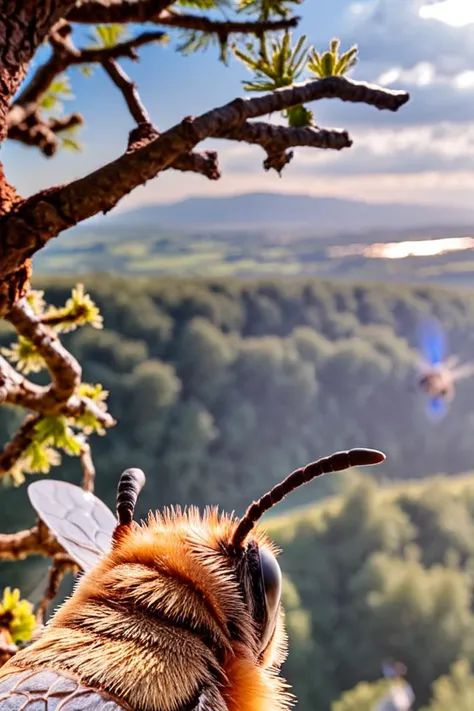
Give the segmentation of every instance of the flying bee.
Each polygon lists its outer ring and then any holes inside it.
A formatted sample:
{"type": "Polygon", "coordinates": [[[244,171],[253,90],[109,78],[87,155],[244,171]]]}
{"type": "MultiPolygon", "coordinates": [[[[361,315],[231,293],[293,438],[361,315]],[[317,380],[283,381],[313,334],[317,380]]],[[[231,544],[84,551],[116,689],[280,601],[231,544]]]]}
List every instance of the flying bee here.
{"type": "Polygon", "coordinates": [[[146,477],[140,469],[128,469],[120,476],[116,500],[116,518],[96,496],[66,482],[44,480],[30,484],[28,492],[32,505],[66,551],[83,570],[72,594],[48,621],[38,639],[17,654],[0,669],[0,711],[120,711],[288,711],[294,700],[279,672],[288,651],[281,599],[282,576],[277,559],[279,551],[266,535],[255,527],[262,516],[294,489],[325,473],[381,463],[386,455],[371,449],[355,449],[325,457],[291,473],[286,479],[250,505],[241,520],[208,507],[201,517],[197,509],[166,508],[163,513],[149,513],[146,521],[139,524],[132,519],[137,499],[146,477]]]}
{"type": "Polygon", "coordinates": [[[446,337],[440,323],[435,320],[426,320],[419,327],[419,342],[423,357],[419,365],[420,374],[418,378],[418,387],[428,395],[427,408],[427,414],[432,419],[439,419],[446,413],[447,409],[455,394],[455,382],[474,374],[474,363],[459,365],[459,359],[456,355],[447,356],[446,337]]]}

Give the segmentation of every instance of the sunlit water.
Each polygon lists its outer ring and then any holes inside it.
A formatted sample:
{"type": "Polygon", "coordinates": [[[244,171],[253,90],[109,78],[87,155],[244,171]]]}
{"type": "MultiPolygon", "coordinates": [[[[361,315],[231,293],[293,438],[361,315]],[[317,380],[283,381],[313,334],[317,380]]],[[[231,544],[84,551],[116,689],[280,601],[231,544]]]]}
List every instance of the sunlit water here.
{"type": "Polygon", "coordinates": [[[356,244],[328,248],[328,256],[337,258],[349,256],[363,256],[369,258],[400,259],[411,257],[421,257],[441,255],[450,252],[454,252],[466,250],[474,248],[474,237],[457,237],[455,238],[433,239],[386,243],[373,243],[372,245],[356,244]]]}

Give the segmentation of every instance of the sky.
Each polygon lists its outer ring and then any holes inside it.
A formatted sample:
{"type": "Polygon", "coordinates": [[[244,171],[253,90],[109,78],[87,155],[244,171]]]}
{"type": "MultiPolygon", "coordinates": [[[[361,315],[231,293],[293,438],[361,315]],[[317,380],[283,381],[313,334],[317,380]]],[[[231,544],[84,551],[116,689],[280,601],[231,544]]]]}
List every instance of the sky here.
{"type": "MultiPolygon", "coordinates": [[[[312,104],[318,126],[347,128],[355,144],[339,152],[297,148],[292,163],[281,176],[264,172],[261,164],[265,156],[261,148],[221,141],[208,141],[200,147],[218,149],[222,176],[219,182],[210,182],[203,176],[167,171],[123,199],[115,210],[126,210],[145,204],[176,201],[191,196],[229,195],[247,192],[287,192],[348,197],[370,201],[470,206],[474,192],[474,0],[308,0],[296,9],[302,20],[294,34],[306,33],[309,43],[323,51],[333,36],[340,37],[343,50],[355,43],[359,45],[359,62],[351,77],[410,92],[411,101],[396,113],[380,112],[372,107],[327,100],[312,104]]],[[[78,135],[84,148],[81,153],[62,152],[47,160],[38,151],[7,140],[0,155],[10,180],[25,197],[42,188],[83,176],[121,154],[126,146],[128,131],[134,126],[120,95],[98,66],[88,79],[74,69],[69,73],[75,99],[66,102],[66,111],[81,111],[87,123],[78,135]]],[[[184,58],[176,49],[176,36],[166,45],[153,45],[140,50],[140,63],[121,59],[124,69],[132,76],[155,125],[163,131],[187,116],[199,114],[245,94],[241,83],[250,76],[244,66],[233,58],[227,67],[219,61],[216,47],[184,58]]]]}

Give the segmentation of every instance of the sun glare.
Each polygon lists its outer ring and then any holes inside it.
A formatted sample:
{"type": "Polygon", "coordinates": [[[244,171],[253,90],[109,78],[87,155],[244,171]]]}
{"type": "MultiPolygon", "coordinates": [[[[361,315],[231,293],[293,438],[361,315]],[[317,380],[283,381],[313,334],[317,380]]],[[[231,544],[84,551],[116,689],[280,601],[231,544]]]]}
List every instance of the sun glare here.
{"type": "Polygon", "coordinates": [[[361,244],[354,244],[346,246],[340,246],[329,248],[327,253],[332,257],[342,257],[359,255],[368,258],[401,259],[409,257],[421,257],[441,255],[450,252],[460,251],[474,248],[474,238],[470,237],[460,237],[458,238],[449,238],[408,241],[396,243],[376,243],[368,246],[361,244]]]}
{"type": "Polygon", "coordinates": [[[422,5],[419,12],[419,16],[424,19],[436,19],[453,27],[462,27],[474,22],[474,2],[471,0],[444,0],[431,4],[422,5]]]}

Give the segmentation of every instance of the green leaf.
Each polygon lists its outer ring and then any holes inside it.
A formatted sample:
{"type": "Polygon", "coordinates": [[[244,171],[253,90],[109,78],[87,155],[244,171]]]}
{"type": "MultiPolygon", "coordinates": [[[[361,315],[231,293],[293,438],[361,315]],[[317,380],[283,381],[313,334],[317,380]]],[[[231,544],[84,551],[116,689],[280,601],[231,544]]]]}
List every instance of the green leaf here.
{"type": "Polygon", "coordinates": [[[278,17],[285,18],[293,12],[293,5],[301,5],[304,0],[240,0],[238,10],[245,13],[257,15],[260,20],[267,21],[274,17],[278,17]]]}
{"type": "Polygon", "coordinates": [[[95,26],[90,36],[91,40],[96,44],[94,45],[104,48],[110,48],[115,46],[120,41],[124,41],[127,36],[127,31],[125,25],[118,23],[111,24],[104,24],[95,26]]]}
{"type": "Polygon", "coordinates": [[[319,78],[323,78],[333,76],[343,76],[352,68],[357,64],[358,56],[358,47],[355,45],[340,56],[339,53],[340,41],[336,39],[331,40],[329,50],[320,55],[316,50],[312,49],[309,55],[307,67],[309,71],[319,78]]]}
{"type": "Polygon", "coordinates": [[[281,39],[273,39],[269,47],[266,39],[261,42],[258,49],[253,45],[247,47],[247,54],[234,45],[233,50],[236,57],[257,77],[252,81],[243,81],[244,87],[247,91],[272,91],[283,87],[290,86],[297,80],[303,70],[307,57],[307,50],[305,46],[306,36],[300,37],[293,49],[291,42],[291,34],[288,30],[281,39]]]}
{"type": "Polygon", "coordinates": [[[289,108],[286,112],[286,116],[288,120],[288,126],[295,128],[301,128],[311,126],[314,122],[314,113],[302,105],[289,108]]]}
{"type": "Polygon", "coordinates": [[[88,77],[92,76],[94,72],[94,68],[92,65],[86,64],[84,65],[80,65],[78,68],[79,72],[85,76],[88,77]]]}
{"type": "Polygon", "coordinates": [[[61,137],[61,147],[66,150],[69,150],[75,152],[81,152],[82,148],[80,144],[76,141],[70,138],[65,137],[61,137]]]}

